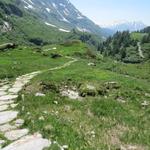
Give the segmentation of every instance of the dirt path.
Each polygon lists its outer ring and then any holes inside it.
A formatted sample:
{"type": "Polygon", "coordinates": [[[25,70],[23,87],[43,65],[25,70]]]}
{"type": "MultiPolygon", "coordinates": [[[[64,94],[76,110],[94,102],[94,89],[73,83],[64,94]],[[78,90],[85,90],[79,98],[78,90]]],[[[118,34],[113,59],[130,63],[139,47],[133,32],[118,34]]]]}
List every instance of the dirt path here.
{"type": "MultiPolygon", "coordinates": [[[[18,94],[26,84],[30,82],[30,80],[39,74],[40,74],[46,71],[50,71],[55,70],[62,69],[68,66],[77,61],[76,59],[70,57],[66,57],[69,59],[73,59],[61,66],[53,68],[46,70],[34,72],[24,75],[20,76],[16,78],[15,82],[11,84],[7,83],[4,82],[4,83],[0,85],[0,134],[4,136],[7,140],[2,140],[0,137],[0,147],[7,141],[11,141],[11,144],[3,148],[0,148],[1,150],[42,150],[47,147],[50,147],[51,143],[51,141],[47,139],[44,139],[40,133],[36,133],[32,135],[30,134],[29,133],[29,129],[21,129],[20,127],[24,124],[24,120],[20,119],[17,117],[19,112],[18,111],[14,111],[14,109],[17,105],[18,104],[14,101],[18,96],[18,94]]],[[[60,147],[61,150],[63,150],[63,147],[60,147]]]]}
{"type": "Polygon", "coordinates": [[[145,58],[145,55],[144,57],[143,53],[140,42],[137,43],[139,55],[141,58],[145,58]]]}

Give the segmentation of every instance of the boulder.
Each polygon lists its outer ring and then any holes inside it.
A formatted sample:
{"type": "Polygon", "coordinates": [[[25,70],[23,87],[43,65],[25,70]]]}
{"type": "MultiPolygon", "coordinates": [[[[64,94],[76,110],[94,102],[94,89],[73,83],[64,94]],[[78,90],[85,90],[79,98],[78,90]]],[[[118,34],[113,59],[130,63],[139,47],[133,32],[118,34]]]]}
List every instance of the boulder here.
{"type": "Polygon", "coordinates": [[[96,66],[96,64],[94,63],[88,63],[88,66],[96,66]]]}
{"type": "Polygon", "coordinates": [[[0,45],[0,50],[3,51],[7,49],[13,48],[11,49],[13,49],[17,46],[13,43],[7,43],[0,45]]]}
{"type": "Polygon", "coordinates": [[[114,81],[111,82],[107,82],[103,85],[107,88],[106,89],[110,90],[115,89],[119,89],[120,87],[120,85],[116,82],[112,82],[114,81]]]}
{"type": "Polygon", "coordinates": [[[56,53],[52,53],[51,56],[51,58],[55,59],[58,58],[62,57],[62,55],[56,53]]]}
{"type": "Polygon", "coordinates": [[[79,89],[80,96],[84,97],[89,96],[96,96],[98,93],[96,87],[92,85],[86,84],[82,84],[79,89]]]}

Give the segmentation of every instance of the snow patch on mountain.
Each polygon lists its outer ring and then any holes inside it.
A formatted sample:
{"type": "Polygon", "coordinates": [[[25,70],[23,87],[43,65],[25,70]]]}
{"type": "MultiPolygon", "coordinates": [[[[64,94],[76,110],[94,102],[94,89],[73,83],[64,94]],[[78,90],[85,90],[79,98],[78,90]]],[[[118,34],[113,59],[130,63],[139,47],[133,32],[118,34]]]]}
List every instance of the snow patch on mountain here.
{"type": "Polygon", "coordinates": [[[52,3],[52,5],[56,10],[57,8],[57,7],[55,3],[52,3]]]}
{"type": "Polygon", "coordinates": [[[52,11],[48,8],[46,8],[47,12],[51,13],[50,12],[52,11]]]}
{"type": "Polygon", "coordinates": [[[48,26],[50,26],[56,28],[60,31],[63,32],[69,33],[71,31],[66,29],[65,29],[57,27],[57,26],[47,22],[44,23],[48,26]]]}
{"type": "Polygon", "coordinates": [[[101,27],[109,28],[110,29],[116,31],[123,31],[128,30],[132,32],[133,31],[141,30],[142,29],[146,27],[146,26],[143,22],[139,21],[131,21],[131,22],[124,20],[120,20],[122,21],[115,21],[114,23],[107,25],[101,25],[101,27]]]}
{"type": "Polygon", "coordinates": [[[59,5],[63,7],[65,7],[65,5],[61,3],[59,5]]]}
{"type": "Polygon", "coordinates": [[[25,5],[24,8],[27,9],[34,9],[33,5],[34,3],[30,0],[28,0],[28,2],[25,0],[21,0],[23,1],[25,5]]]}
{"type": "Polygon", "coordinates": [[[49,26],[54,27],[56,28],[57,26],[49,23],[47,22],[44,23],[49,26]]]}
{"type": "Polygon", "coordinates": [[[88,29],[84,28],[76,27],[78,31],[83,32],[87,32],[91,33],[88,29]]]}
{"type": "Polygon", "coordinates": [[[59,31],[65,32],[69,33],[70,31],[65,29],[59,28],[59,31]]]}

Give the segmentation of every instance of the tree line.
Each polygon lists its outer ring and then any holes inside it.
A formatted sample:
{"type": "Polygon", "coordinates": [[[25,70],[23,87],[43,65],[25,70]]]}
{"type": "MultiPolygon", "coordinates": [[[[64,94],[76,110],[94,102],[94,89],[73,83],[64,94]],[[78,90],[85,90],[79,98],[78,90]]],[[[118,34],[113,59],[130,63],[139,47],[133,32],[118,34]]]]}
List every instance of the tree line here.
{"type": "Polygon", "coordinates": [[[102,54],[106,56],[111,56],[116,57],[121,60],[125,58],[127,54],[127,47],[134,46],[134,47],[137,46],[137,41],[131,38],[130,33],[129,31],[119,32],[120,31],[116,32],[112,37],[107,38],[107,40],[100,44],[99,43],[98,50],[101,54],[102,54]]]}

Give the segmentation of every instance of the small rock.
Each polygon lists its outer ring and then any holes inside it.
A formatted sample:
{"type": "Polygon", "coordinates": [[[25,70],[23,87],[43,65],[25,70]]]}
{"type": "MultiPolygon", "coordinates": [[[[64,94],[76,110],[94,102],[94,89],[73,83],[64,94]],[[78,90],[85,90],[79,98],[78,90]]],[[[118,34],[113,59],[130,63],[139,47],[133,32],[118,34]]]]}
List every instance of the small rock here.
{"type": "Polygon", "coordinates": [[[70,98],[71,99],[76,100],[74,99],[79,99],[80,97],[78,92],[77,91],[73,91],[73,90],[68,89],[66,90],[62,90],[61,93],[62,96],[66,96],[70,98]]]}
{"type": "Polygon", "coordinates": [[[57,144],[57,141],[53,141],[53,144],[57,144]]]}
{"type": "Polygon", "coordinates": [[[88,63],[88,66],[96,66],[96,64],[94,63],[88,63]]]}
{"type": "Polygon", "coordinates": [[[44,121],[46,119],[42,116],[40,117],[39,118],[40,121],[44,121]]]}
{"type": "Polygon", "coordinates": [[[58,105],[58,101],[54,101],[53,103],[57,105],[58,105]]]}
{"type": "Polygon", "coordinates": [[[24,120],[22,119],[16,119],[18,120],[14,121],[15,126],[18,127],[22,126],[24,124],[24,120]]]}
{"type": "Polygon", "coordinates": [[[36,93],[35,96],[40,97],[45,97],[45,94],[41,93],[36,93]]]}
{"type": "Polygon", "coordinates": [[[126,102],[123,98],[119,97],[121,98],[117,98],[117,101],[121,103],[126,103],[126,102]]]}
{"type": "Polygon", "coordinates": [[[32,113],[28,112],[27,111],[27,115],[30,115],[32,113]]]}
{"type": "Polygon", "coordinates": [[[25,109],[24,105],[23,107],[22,105],[22,111],[26,110],[25,109]]]}
{"type": "Polygon", "coordinates": [[[60,113],[57,111],[56,110],[55,115],[58,115],[60,113]]]}
{"type": "Polygon", "coordinates": [[[49,133],[54,129],[52,125],[48,125],[44,127],[44,131],[48,132],[49,133]]]}
{"type": "Polygon", "coordinates": [[[145,100],[142,104],[141,102],[142,107],[146,107],[150,104],[146,101],[145,100]]]}
{"type": "Polygon", "coordinates": [[[48,114],[48,112],[47,111],[43,111],[44,114],[48,114]]]}
{"type": "Polygon", "coordinates": [[[146,98],[147,97],[150,97],[150,94],[149,93],[145,93],[146,98]]]}
{"type": "Polygon", "coordinates": [[[21,96],[23,102],[25,98],[25,95],[23,94],[21,96]]]}
{"type": "Polygon", "coordinates": [[[109,97],[105,95],[104,98],[107,99],[109,97]]]}
{"type": "Polygon", "coordinates": [[[65,150],[69,148],[69,146],[68,145],[64,145],[61,147],[65,150]]]}
{"type": "Polygon", "coordinates": [[[91,131],[91,135],[94,139],[95,137],[95,132],[93,131],[91,131]]]}

